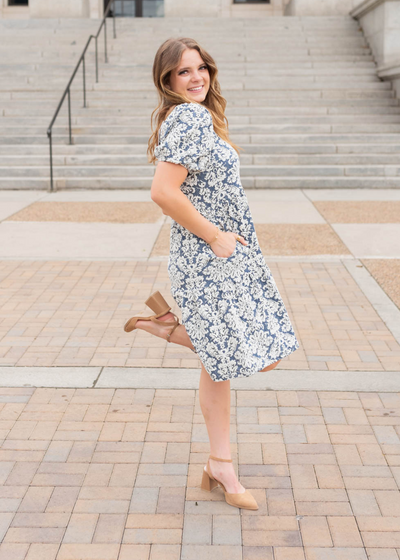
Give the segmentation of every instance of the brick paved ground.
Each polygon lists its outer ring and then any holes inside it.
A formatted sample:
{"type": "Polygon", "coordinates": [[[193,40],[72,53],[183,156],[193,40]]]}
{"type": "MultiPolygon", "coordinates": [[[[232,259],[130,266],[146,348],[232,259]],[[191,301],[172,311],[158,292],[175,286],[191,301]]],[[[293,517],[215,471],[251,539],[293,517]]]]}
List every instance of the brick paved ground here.
{"type": "MultiPolygon", "coordinates": [[[[348,191],[349,200],[341,200],[337,192],[317,192],[299,200],[300,192],[276,202],[277,192],[262,201],[260,193],[249,194],[260,244],[299,338],[300,348],[268,375],[285,377],[285,370],[322,377],[326,371],[333,383],[343,372],[367,378],[362,391],[333,390],[324,376],[328,390],[252,390],[232,389],[231,449],[242,484],[252,492],[261,507],[258,511],[239,510],[226,504],[220,487],[209,494],[200,490],[201,473],[210,449],[196,389],[35,388],[23,372],[33,366],[59,366],[154,368],[195,372],[201,365],[192,351],[137,330],[127,335],[122,328],[128,316],[151,313],[142,303],[154,290],[160,290],[180,317],[180,313],[171,296],[167,267],[170,223],[141,192],[134,201],[119,194],[118,203],[109,200],[110,193],[55,193],[57,202],[20,203],[18,214],[12,202],[0,229],[0,365],[23,380],[20,387],[0,388],[0,560],[278,560],[400,560],[400,394],[395,383],[400,369],[400,347],[396,305],[379,295],[363,264],[397,303],[398,292],[396,276],[400,254],[393,243],[389,259],[378,259],[383,248],[376,244],[372,258],[362,258],[336,225],[354,226],[383,224],[379,236],[398,231],[398,205],[390,193],[374,193],[379,203],[355,200],[359,192],[348,191]],[[90,225],[96,245],[105,252],[74,260],[89,230],[79,230],[80,221],[90,225]],[[118,250],[134,242],[144,255],[136,260],[112,254],[106,243],[111,234],[118,250]],[[377,392],[371,372],[386,378],[388,392],[377,392]],[[23,252],[26,242],[44,249],[42,256],[23,252]],[[64,252],[67,234],[72,253],[64,252]],[[135,233],[127,239],[127,224],[135,233]]],[[[368,238],[375,241],[376,233],[371,228],[368,238]]],[[[88,255],[93,246],[84,245],[88,255]]]]}
{"type": "Polygon", "coordinates": [[[0,504],[1,560],[89,560],[158,560],[218,558],[230,560],[337,560],[392,560],[400,558],[400,394],[365,392],[285,391],[232,391],[231,439],[234,462],[243,483],[255,495],[260,507],[258,511],[241,511],[226,504],[220,487],[209,494],[199,488],[202,469],[209,451],[205,426],[199,405],[198,392],[193,390],[113,389],[52,389],[13,388],[0,390],[0,463],[1,493],[0,504]]]}
{"type": "MultiPolygon", "coordinates": [[[[159,289],[178,315],[181,315],[171,295],[166,260],[153,261],[99,262],[52,261],[4,261],[0,262],[0,312],[3,319],[0,325],[0,365],[17,366],[107,366],[196,368],[201,366],[195,354],[188,349],[165,341],[142,331],[124,332],[123,325],[130,316],[140,314],[149,315],[143,303],[152,292],[159,289]]],[[[398,371],[400,367],[400,346],[341,261],[323,262],[268,262],[302,346],[278,366],[289,369],[398,371]]]]}

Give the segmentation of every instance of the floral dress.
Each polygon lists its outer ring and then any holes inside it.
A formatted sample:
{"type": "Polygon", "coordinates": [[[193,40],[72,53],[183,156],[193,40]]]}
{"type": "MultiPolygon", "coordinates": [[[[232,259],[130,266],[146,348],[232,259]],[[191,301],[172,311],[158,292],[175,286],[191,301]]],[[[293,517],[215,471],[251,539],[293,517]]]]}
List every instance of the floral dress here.
{"type": "Polygon", "coordinates": [[[234,378],[251,376],[267,366],[287,356],[300,346],[275,282],[261,252],[247,198],[240,179],[240,164],[237,152],[214,132],[211,114],[205,106],[198,103],[183,103],[176,106],[163,122],[159,131],[159,142],[155,149],[155,155],[158,160],[180,164],[188,170],[188,174],[180,189],[203,216],[222,230],[237,233],[249,243],[244,246],[238,239],[233,254],[227,257],[218,257],[207,242],[173,220],[170,231],[170,253],[168,261],[168,272],[171,283],[171,293],[182,313],[182,322],[201,361],[213,381],[223,381],[234,378]]]}

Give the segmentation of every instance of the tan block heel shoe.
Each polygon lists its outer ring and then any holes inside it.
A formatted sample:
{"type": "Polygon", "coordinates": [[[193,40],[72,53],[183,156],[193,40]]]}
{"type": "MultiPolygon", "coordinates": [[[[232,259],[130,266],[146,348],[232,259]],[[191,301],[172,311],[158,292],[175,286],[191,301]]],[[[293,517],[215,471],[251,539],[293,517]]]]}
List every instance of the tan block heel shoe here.
{"type": "Polygon", "coordinates": [[[202,490],[212,491],[216,486],[220,485],[224,492],[226,502],[230,505],[240,508],[252,510],[258,510],[258,505],[255,499],[247,489],[242,493],[228,493],[224,485],[210,474],[209,459],[226,462],[232,462],[232,458],[231,460],[217,458],[210,455],[206,467],[204,467],[201,486],[202,490]]]}
{"type": "MultiPolygon", "coordinates": [[[[174,321],[160,321],[158,318],[163,316],[171,310],[171,308],[159,291],[155,291],[145,302],[146,305],[155,312],[155,315],[149,316],[136,316],[132,317],[124,324],[124,332],[130,332],[137,328],[136,324],[138,320],[150,320],[164,326],[170,326],[172,327],[170,331],[167,335],[167,341],[170,342],[170,337],[174,331],[180,324],[179,319],[173,312],[171,312],[175,319],[174,321]]],[[[195,349],[191,349],[195,353],[197,353],[195,349]]]]}

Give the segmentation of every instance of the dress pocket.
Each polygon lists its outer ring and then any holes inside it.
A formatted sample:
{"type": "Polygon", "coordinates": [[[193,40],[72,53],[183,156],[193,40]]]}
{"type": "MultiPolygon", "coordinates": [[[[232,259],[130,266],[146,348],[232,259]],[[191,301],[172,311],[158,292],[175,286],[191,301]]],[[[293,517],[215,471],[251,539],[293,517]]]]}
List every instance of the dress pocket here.
{"type": "Polygon", "coordinates": [[[236,244],[234,249],[232,253],[227,257],[221,257],[217,256],[211,248],[210,246],[209,249],[212,254],[212,257],[218,261],[227,261],[235,256],[235,255],[237,251],[239,241],[237,240],[236,239],[236,244]]]}

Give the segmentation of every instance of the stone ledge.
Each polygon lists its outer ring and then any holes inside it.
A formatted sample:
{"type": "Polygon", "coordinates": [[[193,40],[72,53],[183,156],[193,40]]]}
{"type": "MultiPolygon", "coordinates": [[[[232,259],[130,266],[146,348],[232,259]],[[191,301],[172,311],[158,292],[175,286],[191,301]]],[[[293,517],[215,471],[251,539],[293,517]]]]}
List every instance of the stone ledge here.
{"type": "MultiPolygon", "coordinates": [[[[124,388],[177,389],[177,390],[188,389],[197,390],[199,386],[200,369],[144,368],[105,367],[0,367],[0,387],[39,387],[117,389],[124,388]]],[[[397,372],[371,371],[323,371],[274,369],[268,372],[261,372],[250,377],[231,380],[231,390],[322,391],[349,391],[384,392],[391,393],[400,391],[400,377],[397,372]]]]}
{"type": "Polygon", "coordinates": [[[391,80],[400,79],[400,59],[392,63],[383,65],[377,68],[377,74],[380,79],[387,80],[391,80]]]}
{"type": "Polygon", "coordinates": [[[378,7],[379,5],[384,3],[388,1],[394,1],[392,0],[364,0],[359,4],[352,9],[349,13],[350,16],[357,19],[364,16],[364,15],[378,7]]]}
{"type": "Polygon", "coordinates": [[[400,311],[374,278],[358,259],[352,260],[343,260],[344,265],[352,276],[359,287],[363,292],[373,307],[376,312],[381,318],[396,340],[400,343],[400,311]]]}

